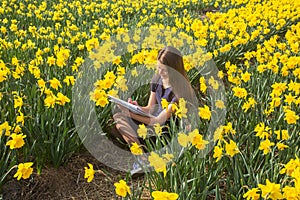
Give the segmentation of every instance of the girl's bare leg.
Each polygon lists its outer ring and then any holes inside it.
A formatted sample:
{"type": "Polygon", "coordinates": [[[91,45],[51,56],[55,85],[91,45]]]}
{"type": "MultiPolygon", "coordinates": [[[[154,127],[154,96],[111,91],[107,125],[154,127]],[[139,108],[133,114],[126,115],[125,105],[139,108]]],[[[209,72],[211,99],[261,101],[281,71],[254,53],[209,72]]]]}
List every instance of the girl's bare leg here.
{"type": "Polygon", "coordinates": [[[138,138],[137,131],[138,125],[131,119],[120,112],[119,112],[115,114],[114,115],[113,117],[116,123],[116,128],[120,135],[126,142],[126,143],[130,145],[134,142],[135,142],[139,145],[141,145],[139,140],[138,138]]]}

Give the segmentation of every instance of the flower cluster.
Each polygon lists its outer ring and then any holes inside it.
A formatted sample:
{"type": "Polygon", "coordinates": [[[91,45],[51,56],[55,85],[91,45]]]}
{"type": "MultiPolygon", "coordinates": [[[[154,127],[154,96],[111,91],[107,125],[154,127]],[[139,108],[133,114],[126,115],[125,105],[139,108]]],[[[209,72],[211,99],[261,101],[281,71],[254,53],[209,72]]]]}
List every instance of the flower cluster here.
{"type": "Polygon", "coordinates": [[[233,129],[232,124],[230,121],[226,126],[223,125],[217,128],[214,134],[214,140],[217,141],[217,145],[214,148],[214,152],[213,157],[216,158],[216,162],[220,161],[223,155],[227,155],[231,157],[240,152],[236,142],[235,141],[231,139],[236,133],[237,132],[233,129]]]}
{"type": "Polygon", "coordinates": [[[182,132],[180,133],[178,133],[178,142],[182,147],[186,147],[190,144],[192,144],[193,147],[194,145],[197,149],[201,150],[205,149],[206,146],[209,142],[203,139],[203,135],[200,134],[198,129],[194,129],[194,130],[188,133],[188,135],[182,132]]]}
{"type": "Polygon", "coordinates": [[[260,184],[259,183],[257,188],[253,188],[248,191],[244,194],[244,198],[251,199],[258,199],[261,197],[265,199],[298,199],[300,196],[299,188],[300,186],[300,161],[298,157],[295,159],[291,159],[288,163],[284,165],[284,169],[283,167],[280,172],[281,174],[285,174],[292,179],[285,183],[281,183],[285,185],[273,183],[269,180],[267,178],[266,182],[266,185],[260,184]]]}
{"type": "MultiPolygon", "coordinates": [[[[141,75],[153,73],[156,62],[158,49],[166,45],[172,45],[183,52],[184,66],[193,85],[200,94],[201,107],[197,108],[201,129],[177,133],[180,146],[196,148],[183,148],[188,152],[179,160],[174,159],[177,168],[168,171],[167,163],[172,156],[152,154],[149,161],[157,173],[163,172],[164,178],[152,185],[171,188],[155,188],[151,194],[154,199],[177,199],[179,195],[170,191],[177,191],[185,198],[194,198],[203,193],[216,193],[220,185],[224,185],[221,180],[210,178],[224,176],[236,184],[226,184],[226,194],[240,198],[244,195],[245,199],[299,199],[299,160],[290,157],[298,154],[300,87],[300,56],[299,51],[300,37],[299,9],[300,5],[298,0],[279,0],[260,1],[256,0],[172,1],[168,0],[154,1],[30,1],[2,0],[0,7],[0,99],[1,115],[0,124],[1,156],[2,172],[8,172],[18,166],[15,176],[18,180],[29,178],[33,171],[33,162],[16,163],[22,147],[23,158],[34,158],[40,161],[64,157],[64,152],[72,152],[78,141],[71,137],[77,134],[68,134],[75,128],[72,119],[72,91],[74,84],[80,84],[84,88],[88,85],[78,82],[83,75],[82,66],[92,63],[93,73],[97,78],[91,90],[87,91],[88,97],[97,107],[102,124],[106,124],[109,111],[108,95],[117,96],[130,90],[129,83],[141,75]],[[215,130],[214,138],[216,143],[211,156],[216,159],[206,159],[208,163],[202,165],[197,156],[189,153],[204,149],[208,143],[204,138],[206,125],[213,122],[215,107],[226,111],[226,125],[220,126],[215,130]],[[210,77],[203,77],[196,73],[212,57],[221,71],[210,77]],[[221,85],[217,78],[224,80],[226,91],[226,98],[219,96],[211,102],[205,96],[220,89],[221,85]],[[66,147],[59,157],[52,151],[41,154],[40,149],[47,145],[57,145],[66,147]],[[209,179],[187,172],[203,166],[206,170],[208,165],[212,168],[205,171],[209,179]],[[187,176],[189,180],[180,177],[181,183],[180,187],[172,182],[178,174],[187,176]],[[202,189],[202,178],[210,182],[202,189]],[[145,66],[145,73],[137,70],[139,66],[145,66]],[[187,159],[193,159],[191,166],[186,166],[187,159]],[[278,176],[279,167],[288,160],[278,176]],[[187,171],[182,170],[181,166],[188,167],[187,171]],[[222,161],[234,163],[223,165],[222,161]],[[189,185],[199,185],[199,189],[193,187],[189,185]],[[253,178],[251,174],[259,174],[253,178]],[[231,159],[221,159],[227,156],[231,159]]],[[[187,102],[180,98],[180,103],[171,105],[179,119],[185,119],[189,117],[187,102]]],[[[133,195],[125,181],[121,181],[115,184],[117,194],[122,197],[133,195]]],[[[85,170],[85,177],[90,183],[94,176],[94,169],[89,163],[85,170]]],[[[132,153],[140,155],[141,147],[134,143],[131,148],[132,153]]],[[[145,139],[149,130],[141,126],[138,134],[145,139]]],[[[158,136],[162,134],[162,127],[156,125],[154,130],[158,136]]],[[[168,102],[161,102],[164,109],[170,109],[168,102]]],[[[84,100],[84,92],[73,93],[84,100]]],[[[0,175],[0,180],[5,180],[6,173],[0,175]]],[[[58,165],[60,161],[50,160],[58,165]]],[[[40,163],[40,169],[44,163],[40,163]]]]}

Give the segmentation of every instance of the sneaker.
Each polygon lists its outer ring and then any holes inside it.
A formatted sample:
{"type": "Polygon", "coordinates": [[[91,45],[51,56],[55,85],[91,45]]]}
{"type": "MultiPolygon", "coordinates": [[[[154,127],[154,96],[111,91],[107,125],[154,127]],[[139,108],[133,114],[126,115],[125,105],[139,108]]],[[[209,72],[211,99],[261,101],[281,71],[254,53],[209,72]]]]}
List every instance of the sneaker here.
{"type": "Polygon", "coordinates": [[[133,163],[133,168],[130,172],[131,176],[138,174],[142,174],[146,173],[143,171],[147,169],[146,168],[150,165],[147,163],[146,162],[146,161],[139,159],[136,160],[138,161],[133,163]]]}
{"type": "Polygon", "coordinates": [[[139,162],[135,162],[134,164],[133,162],[133,168],[130,172],[131,176],[135,175],[136,174],[144,174],[144,172],[142,168],[140,163],[139,162]]]}

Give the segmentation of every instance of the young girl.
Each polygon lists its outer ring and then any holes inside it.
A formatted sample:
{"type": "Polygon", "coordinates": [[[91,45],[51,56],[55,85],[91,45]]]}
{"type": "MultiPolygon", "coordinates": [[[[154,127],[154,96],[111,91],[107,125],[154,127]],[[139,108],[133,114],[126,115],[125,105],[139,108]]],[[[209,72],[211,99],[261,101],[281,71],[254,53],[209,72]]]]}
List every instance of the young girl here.
{"type": "MultiPolygon", "coordinates": [[[[150,97],[146,106],[139,106],[143,111],[147,113],[151,113],[154,117],[146,117],[130,112],[124,108],[120,108],[121,112],[116,113],[113,117],[116,123],[112,133],[114,136],[126,142],[130,147],[135,142],[139,145],[141,145],[141,138],[139,138],[137,133],[138,125],[141,124],[152,126],[157,123],[161,125],[166,125],[169,123],[171,115],[175,112],[172,108],[172,104],[178,103],[180,98],[184,98],[187,102],[191,100],[193,95],[193,91],[186,74],[181,53],[175,48],[168,45],[159,51],[157,59],[157,73],[152,79],[150,97]],[[162,99],[165,99],[169,103],[168,108],[164,109],[162,107],[162,99]]],[[[127,102],[138,106],[137,102],[129,98],[127,102]]]]}

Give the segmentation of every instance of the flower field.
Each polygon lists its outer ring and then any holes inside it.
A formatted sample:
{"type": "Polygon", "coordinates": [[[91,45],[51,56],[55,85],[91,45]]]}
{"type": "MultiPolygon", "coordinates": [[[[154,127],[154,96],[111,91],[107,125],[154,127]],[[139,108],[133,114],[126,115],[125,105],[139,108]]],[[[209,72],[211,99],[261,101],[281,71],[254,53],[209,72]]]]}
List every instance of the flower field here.
{"type": "MultiPolygon", "coordinates": [[[[192,130],[185,127],[171,127],[171,141],[179,145],[180,151],[157,153],[152,145],[147,145],[149,153],[148,160],[153,170],[145,173],[144,182],[137,187],[132,187],[130,173],[114,183],[115,199],[140,199],[144,191],[150,192],[149,199],[161,200],[166,199],[300,199],[300,118],[300,2],[296,0],[202,0],[178,0],[146,1],[127,0],[123,1],[109,0],[46,1],[38,0],[2,0],[0,7],[0,189],[11,180],[30,180],[33,174],[43,174],[43,169],[48,166],[59,167],[67,163],[73,155],[86,149],[92,151],[85,143],[91,135],[102,135],[110,130],[113,108],[106,95],[124,97],[140,79],[149,79],[155,71],[156,58],[159,49],[165,46],[174,46],[182,52],[186,70],[199,104],[192,111],[183,98],[175,108],[177,118],[184,123],[187,119],[194,122],[192,130]],[[95,122],[101,126],[101,134],[93,131],[95,122]],[[209,72],[211,65],[206,64],[212,61],[217,71],[209,72]],[[90,121],[91,110],[95,111],[95,118],[90,121]]],[[[87,163],[84,170],[86,180],[92,184],[93,178],[103,171],[93,168],[93,163],[87,163]]],[[[145,104],[148,98],[149,87],[140,87],[133,93],[140,104],[145,104]]],[[[128,152],[134,156],[141,155],[141,148],[135,143],[128,152]]],[[[146,137],[148,130],[142,125],[138,132],[146,137]]],[[[161,127],[157,125],[154,132],[160,136],[161,127]]],[[[168,142],[162,139],[157,147],[168,142]]],[[[161,102],[165,107],[169,102],[161,102]]]]}

